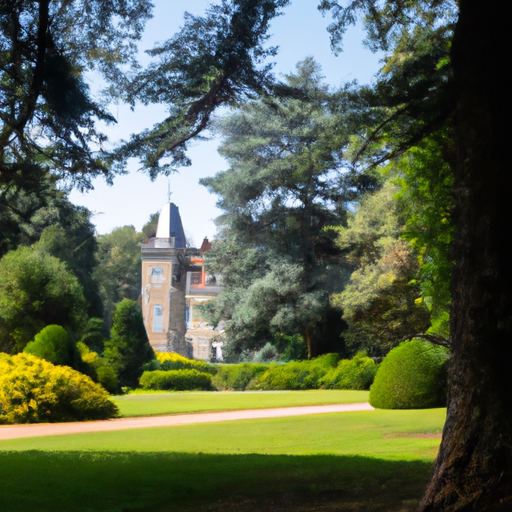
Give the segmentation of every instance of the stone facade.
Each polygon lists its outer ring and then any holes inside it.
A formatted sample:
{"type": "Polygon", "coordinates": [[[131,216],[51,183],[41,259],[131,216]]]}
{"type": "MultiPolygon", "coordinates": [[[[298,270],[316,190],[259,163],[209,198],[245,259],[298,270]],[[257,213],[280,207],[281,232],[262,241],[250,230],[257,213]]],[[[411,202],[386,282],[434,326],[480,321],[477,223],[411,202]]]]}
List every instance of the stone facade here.
{"type": "Polygon", "coordinates": [[[176,352],[187,357],[208,360],[212,357],[211,342],[219,333],[206,324],[198,315],[197,306],[203,304],[221,291],[219,286],[208,279],[203,267],[203,254],[211,246],[206,238],[201,249],[187,248],[185,237],[178,208],[170,202],[161,209],[156,236],[141,247],[142,265],[142,306],[144,322],[150,343],[156,351],[176,352]]]}

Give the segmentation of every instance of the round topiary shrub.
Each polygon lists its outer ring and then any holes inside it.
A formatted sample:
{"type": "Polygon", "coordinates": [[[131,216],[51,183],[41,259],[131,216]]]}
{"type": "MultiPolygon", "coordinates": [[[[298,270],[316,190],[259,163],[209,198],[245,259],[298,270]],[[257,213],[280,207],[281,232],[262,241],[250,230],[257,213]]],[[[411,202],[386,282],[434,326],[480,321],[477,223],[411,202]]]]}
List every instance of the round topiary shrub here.
{"type": "Polygon", "coordinates": [[[46,360],[56,365],[67,365],[71,366],[73,357],[73,346],[67,331],[62,327],[58,325],[48,325],[35,335],[34,340],[28,343],[24,349],[24,352],[46,360]]]}
{"type": "Polygon", "coordinates": [[[385,409],[410,409],[440,407],[446,405],[447,374],[447,363],[450,355],[446,348],[438,346],[419,340],[413,340],[403,343],[391,350],[381,363],[373,384],[370,389],[370,404],[375,407],[385,409]]]}

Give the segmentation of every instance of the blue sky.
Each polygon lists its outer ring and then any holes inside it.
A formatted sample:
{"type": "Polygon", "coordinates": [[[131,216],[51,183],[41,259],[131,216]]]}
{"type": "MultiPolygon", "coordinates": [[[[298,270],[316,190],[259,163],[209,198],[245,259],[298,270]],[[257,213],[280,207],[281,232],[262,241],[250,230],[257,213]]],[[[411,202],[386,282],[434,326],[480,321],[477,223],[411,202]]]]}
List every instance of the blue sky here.
{"type": "MultiPolygon", "coordinates": [[[[179,207],[185,231],[195,245],[199,245],[205,236],[212,239],[215,233],[214,218],[221,214],[215,205],[217,199],[198,183],[200,178],[213,175],[228,166],[216,151],[219,141],[214,140],[195,142],[189,154],[192,160],[192,165],[169,177],[159,177],[153,183],[135,160],[129,163],[129,174],[116,177],[113,186],[109,186],[101,179],[94,180],[94,190],[84,194],[74,190],[71,194],[71,200],[76,204],[84,205],[94,212],[93,221],[99,234],[107,233],[120,226],[133,225],[139,231],[151,214],[159,210],[167,200],[168,184],[172,192],[171,200],[179,207]]],[[[362,45],[363,33],[359,28],[352,28],[346,34],[343,53],[336,57],[332,54],[326,29],[330,20],[319,13],[314,0],[292,0],[292,4],[284,10],[284,15],[273,20],[270,32],[272,36],[268,44],[279,47],[279,52],[275,59],[274,71],[278,76],[293,71],[297,62],[312,54],[321,65],[327,83],[334,86],[356,79],[361,83],[368,83],[379,68],[379,57],[373,54],[362,45]]],[[[200,16],[210,2],[203,0],[174,1],[164,0],[155,0],[154,18],[148,23],[141,45],[141,50],[151,48],[155,42],[167,40],[182,26],[184,10],[200,16]]],[[[166,117],[166,105],[138,106],[133,112],[125,105],[112,105],[110,110],[119,123],[104,129],[114,144],[166,117]]],[[[96,85],[91,77],[92,89],[96,85]]]]}

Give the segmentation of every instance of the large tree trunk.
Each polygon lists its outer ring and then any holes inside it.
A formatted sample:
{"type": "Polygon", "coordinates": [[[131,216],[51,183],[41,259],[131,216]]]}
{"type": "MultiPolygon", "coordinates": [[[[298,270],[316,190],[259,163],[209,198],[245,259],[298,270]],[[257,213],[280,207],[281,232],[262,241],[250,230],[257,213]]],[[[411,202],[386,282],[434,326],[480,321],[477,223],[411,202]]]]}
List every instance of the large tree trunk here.
{"type": "Polygon", "coordinates": [[[458,97],[456,120],[458,161],[455,168],[456,224],[458,229],[454,250],[453,298],[451,316],[451,332],[453,340],[453,354],[451,360],[448,416],[433,476],[420,507],[422,511],[485,511],[512,510],[512,254],[509,249],[510,227],[512,220],[511,110],[512,81],[511,77],[512,55],[511,48],[509,2],[502,0],[488,4],[474,0],[460,0],[460,16],[454,40],[452,53],[458,97]]]}

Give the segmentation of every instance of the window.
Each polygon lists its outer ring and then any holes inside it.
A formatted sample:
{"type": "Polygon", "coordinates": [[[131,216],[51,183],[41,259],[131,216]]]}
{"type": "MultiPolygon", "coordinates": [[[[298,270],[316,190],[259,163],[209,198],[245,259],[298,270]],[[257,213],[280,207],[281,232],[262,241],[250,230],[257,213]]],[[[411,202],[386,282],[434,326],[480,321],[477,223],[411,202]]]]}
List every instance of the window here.
{"type": "Polygon", "coordinates": [[[154,305],[153,308],[153,332],[163,332],[163,309],[162,305],[154,305]]]}
{"type": "Polygon", "coordinates": [[[163,271],[162,267],[152,267],[151,276],[151,282],[154,283],[162,283],[164,279],[163,276],[163,271]]]}
{"type": "Polygon", "coordinates": [[[200,272],[192,272],[191,275],[191,285],[197,285],[201,284],[201,277],[202,277],[200,272]]]}

